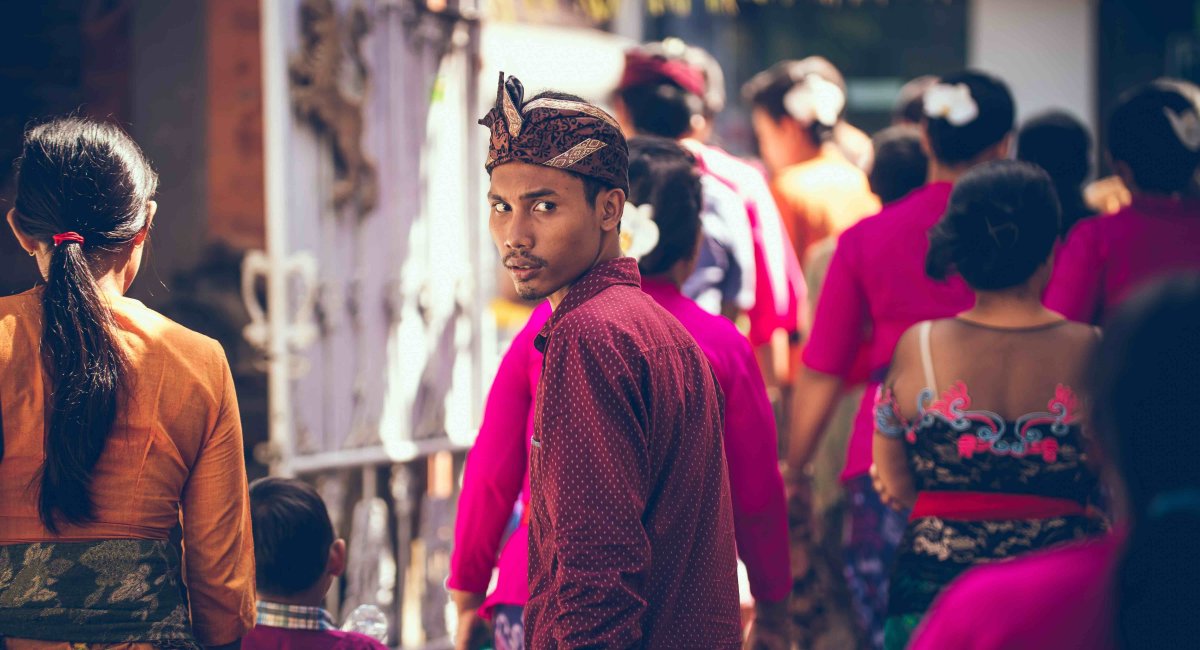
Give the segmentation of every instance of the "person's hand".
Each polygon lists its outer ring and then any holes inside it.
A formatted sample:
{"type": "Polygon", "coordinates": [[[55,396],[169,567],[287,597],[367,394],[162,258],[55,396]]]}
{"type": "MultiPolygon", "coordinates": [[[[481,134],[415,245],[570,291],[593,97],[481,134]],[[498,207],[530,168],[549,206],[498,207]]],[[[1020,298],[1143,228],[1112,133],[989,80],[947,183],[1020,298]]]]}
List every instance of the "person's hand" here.
{"type": "Polygon", "coordinates": [[[457,608],[457,632],[455,636],[455,650],[473,650],[482,646],[488,637],[488,629],[486,621],[479,615],[478,611],[485,599],[485,595],[457,590],[450,590],[451,598],[457,608]]]}
{"type": "Polygon", "coordinates": [[[888,491],[881,477],[876,465],[872,463],[869,470],[870,479],[873,487],[878,494],[882,503],[896,511],[902,512],[908,509],[909,505],[902,502],[894,495],[888,491]]]}
{"type": "Polygon", "coordinates": [[[789,618],[788,597],[775,602],[756,601],[755,606],[755,617],[750,632],[744,646],[746,650],[790,650],[792,641],[789,618]]]}

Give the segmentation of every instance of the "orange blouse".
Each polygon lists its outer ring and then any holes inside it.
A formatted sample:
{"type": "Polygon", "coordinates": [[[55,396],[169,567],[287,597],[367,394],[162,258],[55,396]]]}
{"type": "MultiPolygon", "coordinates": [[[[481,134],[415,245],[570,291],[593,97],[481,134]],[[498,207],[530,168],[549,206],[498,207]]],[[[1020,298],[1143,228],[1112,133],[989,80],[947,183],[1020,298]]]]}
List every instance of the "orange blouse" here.
{"type": "Polygon", "coordinates": [[[46,383],[40,351],[42,320],[41,289],[0,299],[0,408],[4,445],[0,468],[0,544],[128,538],[165,539],[177,524],[183,525],[184,577],[188,588],[194,632],[203,645],[222,645],[239,639],[254,626],[256,601],[253,544],[240,417],[229,364],[219,343],[179,325],[131,298],[118,298],[112,304],[119,330],[118,339],[128,359],[127,395],[105,449],[94,470],[91,491],[96,506],[94,522],[80,526],[62,525],[59,536],[49,532],[39,519],[37,508],[38,473],[44,462],[46,383]]]}

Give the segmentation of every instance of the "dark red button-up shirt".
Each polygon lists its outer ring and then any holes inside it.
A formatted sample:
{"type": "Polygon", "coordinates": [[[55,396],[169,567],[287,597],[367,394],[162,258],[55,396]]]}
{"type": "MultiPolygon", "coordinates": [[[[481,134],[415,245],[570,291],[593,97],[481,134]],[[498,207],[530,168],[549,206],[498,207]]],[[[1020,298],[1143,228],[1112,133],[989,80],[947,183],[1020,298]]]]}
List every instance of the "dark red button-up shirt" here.
{"type": "Polygon", "coordinates": [[[598,263],[571,288],[535,342],[544,353],[542,380],[539,384],[530,462],[531,494],[529,570],[531,595],[524,614],[530,648],[740,648],[740,631],[733,520],[722,441],[723,399],[705,356],[681,324],[640,290],[637,264],[628,257],[598,263]]]}

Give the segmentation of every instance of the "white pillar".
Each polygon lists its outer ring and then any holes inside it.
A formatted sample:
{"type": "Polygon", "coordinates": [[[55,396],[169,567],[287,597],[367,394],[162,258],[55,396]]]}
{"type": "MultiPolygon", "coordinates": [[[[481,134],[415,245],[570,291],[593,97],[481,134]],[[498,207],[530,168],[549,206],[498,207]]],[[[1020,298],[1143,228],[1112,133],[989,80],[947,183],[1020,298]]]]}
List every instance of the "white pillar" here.
{"type": "Polygon", "coordinates": [[[1095,136],[1098,123],[1096,96],[1097,54],[1097,0],[970,0],[968,24],[968,65],[997,75],[1007,82],[1015,95],[1019,121],[1051,108],[1065,109],[1083,121],[1095,136]]]}

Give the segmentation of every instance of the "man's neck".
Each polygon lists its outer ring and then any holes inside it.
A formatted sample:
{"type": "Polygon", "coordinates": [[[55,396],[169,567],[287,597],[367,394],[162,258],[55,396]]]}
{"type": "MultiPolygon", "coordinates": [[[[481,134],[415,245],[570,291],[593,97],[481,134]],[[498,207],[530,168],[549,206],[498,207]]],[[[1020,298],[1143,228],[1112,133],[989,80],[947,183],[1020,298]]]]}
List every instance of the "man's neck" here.
{"type": "Polygon", "coordinates": [[[556,311],[569,292],[573,285],[589,273],[598,265],[607,261],[618,258],[622,256],[619,250],[614,251],[609,249],[609,247],[605,247],[592,264],[572,282],[566,285],[549,295],[547,299],[550,303],[552,311],[556,311]]]}

